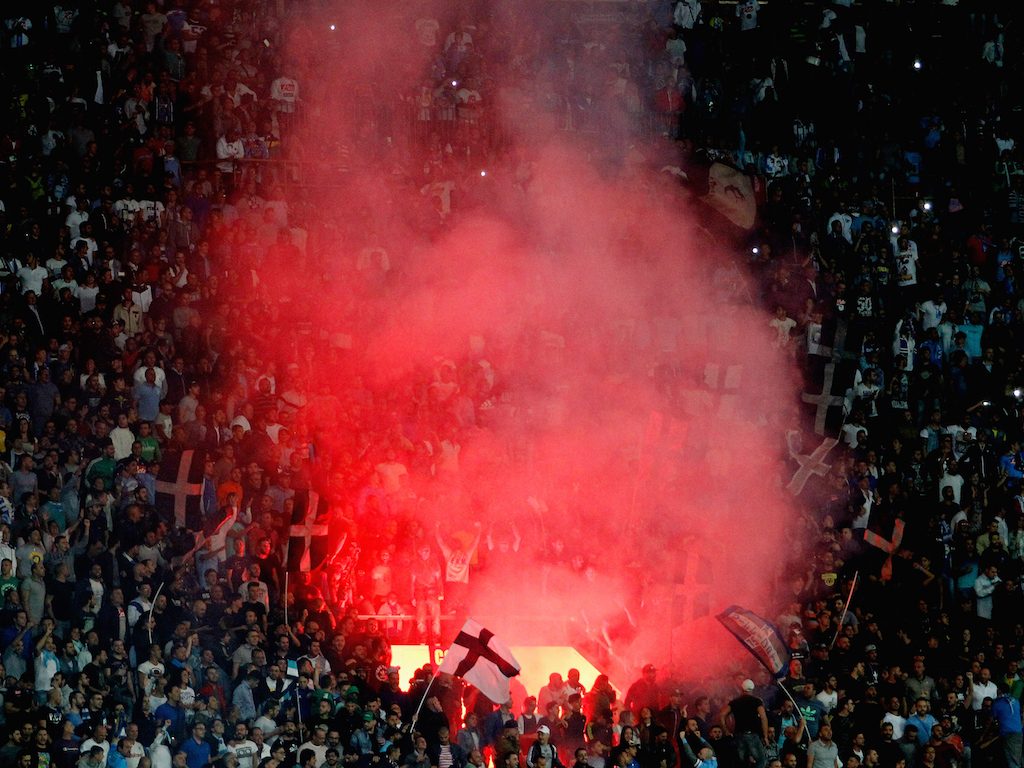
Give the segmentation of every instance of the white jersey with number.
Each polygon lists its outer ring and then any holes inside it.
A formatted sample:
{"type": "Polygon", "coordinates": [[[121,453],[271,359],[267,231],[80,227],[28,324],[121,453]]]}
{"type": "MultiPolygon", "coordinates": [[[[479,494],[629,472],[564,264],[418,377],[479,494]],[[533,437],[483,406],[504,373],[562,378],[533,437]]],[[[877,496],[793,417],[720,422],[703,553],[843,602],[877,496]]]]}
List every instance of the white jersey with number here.
{"type": "Polygon", "coordinates": [[[272,82],[271,87],[270,95],[276,106],[279,111],[289,113],[294,111],[295,107],[295,103],[298,99],[299,86],[297,82],[293,79],[285,77],[280,77],[272,82]]]}

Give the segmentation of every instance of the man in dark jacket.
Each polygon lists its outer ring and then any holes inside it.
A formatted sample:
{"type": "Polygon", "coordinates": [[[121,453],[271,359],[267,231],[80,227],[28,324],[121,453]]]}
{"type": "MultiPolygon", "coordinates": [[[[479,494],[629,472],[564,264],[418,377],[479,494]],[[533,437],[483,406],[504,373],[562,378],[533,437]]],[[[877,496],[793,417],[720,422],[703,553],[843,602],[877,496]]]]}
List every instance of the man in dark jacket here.
{"type": "Polygon", "coordinates": [[[429,746],[427,752],[430,757],[431,765],[437,768],[466,768],[467,757],[461,746],[450,739],[450,730],[448,725],[443,725],[438,728],[437,735],[437,741],[429,746]]]}

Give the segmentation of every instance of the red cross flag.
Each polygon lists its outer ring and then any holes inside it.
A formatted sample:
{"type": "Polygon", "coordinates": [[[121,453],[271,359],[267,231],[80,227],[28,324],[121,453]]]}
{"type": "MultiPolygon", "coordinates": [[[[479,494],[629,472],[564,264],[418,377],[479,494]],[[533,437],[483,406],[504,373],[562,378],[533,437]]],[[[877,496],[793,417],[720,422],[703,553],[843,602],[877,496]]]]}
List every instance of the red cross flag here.
{"type": "Polygon", "coordinates": [[[520,673],[521,667],[509,648],[489,630],[470,618],[465,624],[444,657],[437,671],[454,675],[475,686],[488,698],[497,703],[504,703],[510,699],[510,679],[520,673]]]}

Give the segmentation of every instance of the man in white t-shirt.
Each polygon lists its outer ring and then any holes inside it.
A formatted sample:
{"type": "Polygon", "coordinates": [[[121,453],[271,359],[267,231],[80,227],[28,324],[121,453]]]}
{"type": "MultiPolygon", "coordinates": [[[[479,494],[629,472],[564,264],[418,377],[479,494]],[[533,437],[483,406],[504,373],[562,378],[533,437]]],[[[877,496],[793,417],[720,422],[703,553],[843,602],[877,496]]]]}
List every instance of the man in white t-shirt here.
{"type": "Polygon", "coordinates": [[[756,29],[758,25],[757,16],[760,9],[760,3],[756,0],[741,0],[736,7],[736,15],[739,19],[740,23],[740,29],[743,31],[750,31],[756,29]]]}
{"type": "Polygon", "coordinates": [[[791,332],[797,325],[796,321],[788,317],[785,307],[778,306],[774,317],[769,324],[775,332],[776,336],[773,340],[773,347],[776,349],[788,350],[791,346],[791,332]]]}
{"type": "Polygon", "coordinates": [[[428,18],[421,18],[416,20],[414,26],[417,39],[422,45],[428,48],[434,48],[437,44],[437,34],[440,28],[440,24],[436,19],[428,18]]]}
{"type": "Polygon", "coordinates": [[[847,240],[848,243],[853,244],[852,233],[852,226],[853,220],[847,209],[845,201],[840,201],[838,209],[830,218],[827,224],[827,228],[831,231],[832,223],[838,221],[841,226],[842,237],[847,240]]]}
{"type": "Polygon", "coordinates": [[[991,671],[986,667],[982,667],[976,680],[970,672],[967,673],[968,682],[971,684],[971,706],[974,711],[981,711],[984,698],[990,698],[994,701],[998,695],[997,686],[991,679],[991,671]]]}
{"type": "Polygon", "coordinates": [[[922,328],[925,332],[933,328],[938,328],[947,310],[947,306],[941,291],[937,290],[933,297],[923,302],[920,306],[920,317],[922,328]]]}
{"type": "Polygon", "coordinates": [[[235,728],[235,736],[228,744],[228,751],[237,757],[239,764],[239,768],[254,768],[254,763],[257,751],[256,744],[248,738],[248,727],[243,723],[238,723],[235,728]]]}
{"type": "Polygon", "coordinates": [[[376,465],[375,469],[380,479],[382,487],[386,494],[391,494],[395,493],[401,489],[401,484],[400,479],[402,475],[408,475],[408,470],[404,465],[397,461],[397,456],[395,450],[388,450],[386,457],[386,461],[376,465]]]}
{"type": "Polygon", "coordinates": [[[977,429],[970,423],[970,414],[965,414],[962,419],[960,424],[953,423],[944,427],[943,430],[952,437],[952,445],[955,458],[959,461],[968,448],[977,440],[977,429]]]}
{"type": "Polygon", "coordinates": [[[124,197],[115,203],[115,209],[125,229],[129,229],[136,223],[137,215],[142,207],[140,201],[135,199],[133,185],[127,184],[125,187],[124,197]]]}
{"type": "Polygon", "coordinates": [[[156,200],[154,195],[154,197],[141,200],[138,201],[139,207],[139,214],[144,222],[155,222],[160,226],[164,226],[164,221],[165,207],[162,201],[156,200]]]}
{"type": "Polygon", "coordinates": [[[86,755],[95,746],[100,747],[103,751],[105,764],[111,748],[111,745],[107,738],[108,734],[108,729],[106,725],[98,724],[93,730],[91,737],[82,742],[80,749],[81,754],[86,755]]]}
{"type": "Polygon", "coordinates": [[[20,268],[17,273],[20,284],[20,290],[22,294],[32,291],[38,296],[43,294],[44,283],[48,280],[49,274],[44,266],[39,265],[37,257],[34,253],[29,253],[26,258],[26,265],[20,268]]]}
{"type": "Polygon", "coordinates": [[[221,161],[217,165],[218,170],[223,174],[232,174],[234,170],[234,160],[240,159],[244,158],[244,147],[241,141],[239,132],[232,127],[225,136],[221,136],[216,143],[216,158],[221,161]]]}
{"type": "Polygon", "coordinates": [[[961,491],[965,481],[962,475],[958,473],[957,462],[955,458],[950,457],[946,463],[946,468],[938,483],[939,493],[938,501],[943,501],[943,492],[946,487],[952,488],[954,502],[959,506],[961,499],[961,491]]]}
{"type": "Polygon", "coordinates": [[[137,724],[133,723],[129,723],[126,728],[126,733],[125,738],[128,739],[128,753],[125,757],[128,768],[137,768],[142,758],[146,756],[146,748],[138,741],[139,733],[139,729],[137,724]]]}
{"type": "Polygon", "coordinates": [[[133,379],[133,383],[137,385],[146,381],[146,371],[152,369],[155,373],[155,386],[162,387],[166,377],[164,370],[156,365],[156,354],[152,351],[148,351],[143,358],[143,364],[134,372],[133,379]]]}
{"type": "Polygon", "coordinates": [[[901,249],[896,256],[896,262],[897,282],[900,287],[905,287],[917,285],[917,273],[919,262],[918,258],[910,251],[901,249]]]}
{"type": "Polygon", "coordinates": [[[89,219],[89,214],[86,209],[88,201],[85,195],[78,195],[75,199],[75,209],[65,218],[65,224],[70,230],[70,242],[74,244],[80,236],[80,226],[89,219]]]}
{"type": "Polygon", "coordinates": [[[311,750],[316,754],[317,760],[316,765],[321,765],[326,759],[326,754],[328,747],[326,740],[326,731],[324,726],[320,725],[314,728],[310,739],[299,746],[298,754],[307,749],[311,750]]]}
{"type": "Polygon", "coordinates": [[[297,81],[291,78],[282,76],[271,82],[270,97],[278,112],[287,113],[294,113],[296,106],[299,96],[299,86],[297,81]]]}

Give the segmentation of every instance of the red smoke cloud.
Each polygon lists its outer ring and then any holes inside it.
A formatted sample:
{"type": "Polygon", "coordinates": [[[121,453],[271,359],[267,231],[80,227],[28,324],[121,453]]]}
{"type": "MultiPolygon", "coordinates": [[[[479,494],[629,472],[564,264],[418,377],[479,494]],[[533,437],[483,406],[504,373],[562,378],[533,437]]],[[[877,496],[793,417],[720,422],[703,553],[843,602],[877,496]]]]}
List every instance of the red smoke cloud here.
{"type": "MultiPolygon", "coordinates": [[[[375,549],[392,545],[401,565],[416,538],[440,523],[445,536],[469,538],[474,520],[493,532],[494,552],[481,545],[471,612],[510,643],[575,643],[622,677],[642,661],[671,662],[690,680],[728,670],[744,654],[711,617],[733,602],[768,611],[790,545],[793,501],[783,491],[782,435],[796,392],[793,366],[772,348],[767,316],[752,304],[737,251],[726,236],[709,234],[687,192],[659,168],[672,151],[636,139],[628,112],[610,109],[591,133],[565,132],[559,116],[541,107],[545,68],[528,66],[537,49],[553,39],[559,26],[531,7],[511,18],[483,4],[461,13],[487,57],[449,77],[471,78],[484,97],[476,117],[441,126],[417,119],[416,92],[432,70],[432,53],[417,42],[412,23],[421,18],[438,18],[443,35],[460,20],[437,6],[393,15],[375,4],[337,3],[289,26],[284,68],[302,84],[303,116],[291,157],[328,158],[312,171],[314,181],[331,183],[330,193],[291,202],[310,234],[300,263],[265,262],[259,272],[268,296],[289,299],[286,320],[311,320],[313,332],[293,348],[265,349],[280,365],[300,362],[311,401],[309,428],[330,471],[334,493],[352,505],[368,568],[375,549]],[[355,511],[358,494],[390,447],[408,464],[434,467],[390,505],[395,528],[355,511]],[[523,537],[519,552],[500,552],[514,530],[523,537]]],[[[605,41],[609,65],[630,55],[621,41],[605,41]]]]}

